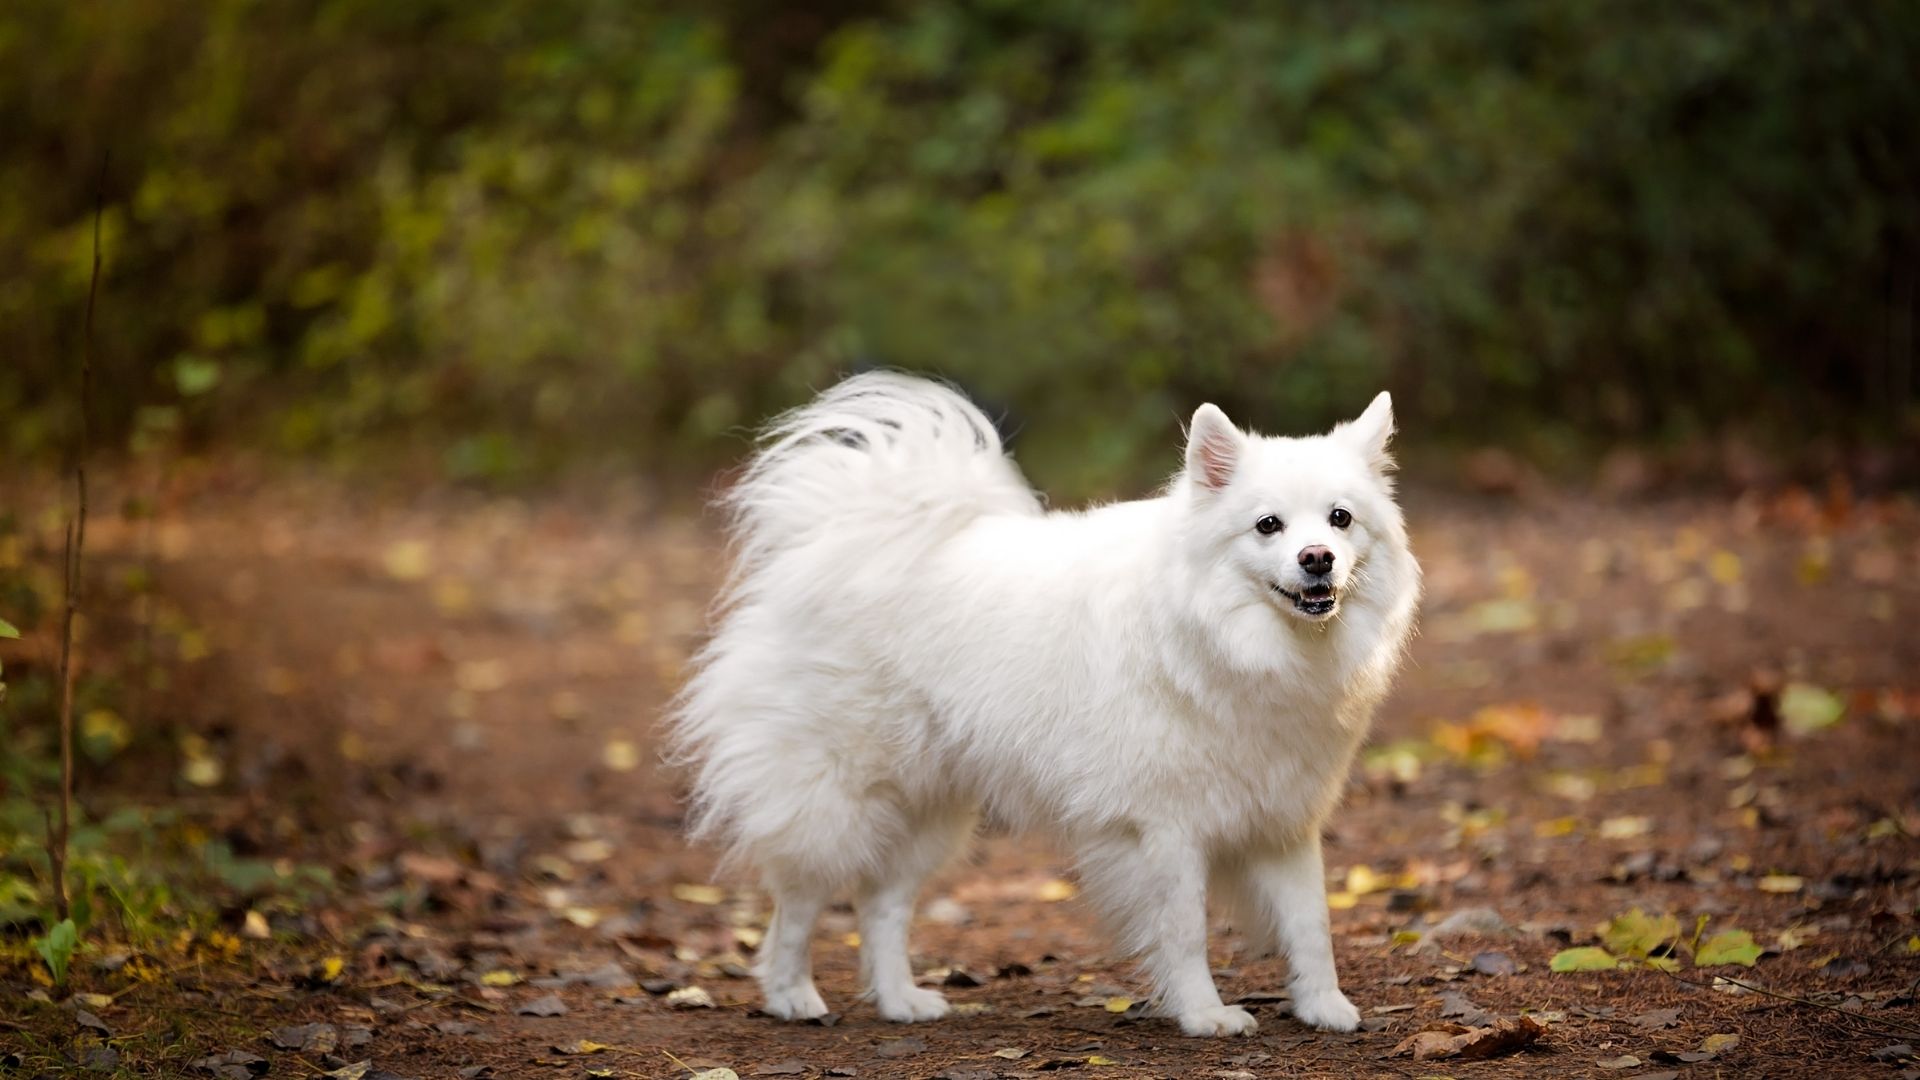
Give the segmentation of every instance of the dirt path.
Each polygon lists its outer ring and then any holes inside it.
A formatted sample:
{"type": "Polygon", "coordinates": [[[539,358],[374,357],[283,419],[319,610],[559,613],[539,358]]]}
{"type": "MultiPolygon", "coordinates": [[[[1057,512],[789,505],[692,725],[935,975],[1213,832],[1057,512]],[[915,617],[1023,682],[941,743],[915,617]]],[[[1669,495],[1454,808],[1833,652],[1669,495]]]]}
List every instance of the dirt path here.
{"type": "Polygon", "coordinates": [[[991,836],[929,887],[915,934],[917,967],[963,1007],[947,1022],[907,1029],[885,1024],[855,997],[851,912],[830,912],[816,946],[833,1025],[787,1026],[757,1015],[746,965],[767,911],[752,890],[707,888],[710,858],[679,843],[675,781],[656,768],[651,726],[697,638],[717,567],[712,535],[624,490],[524,502],[446,495],[370,499],[319,481],[247,481],[200,487],[160,524],[162,582],[204,629],[228,685],[215,723],[236,776],[293,800],[347,841],[346,880],[387,926],[337,942],[349,971],[335,986],[283,998],[285,1020],[370,1025],[372,1042],[340,1059],[260,1047],[294,1076],[364,1057],[401,1076],[684,1075],[675,1062],[751,1075],[1014,1076],[1067,1067],[1102,1076],[1900,1075],[1868,1055],[1890,1043],[1919,1042],[1920,768],[1920,544],[1915,507],[1789,497],[1639,506],[1488,504],[1414,495],[1409,512],[1430,585],[1420,640],[1328,838],[1336,945],[1346,988],[1368,1020],[1352,1037],[1309,1032],[1285,1017],[1283,964],[1244,958],[1237,936],[1216,934],[1214,957],[1226,996],[1252,999],[1263,1029],[1248,1041],[1194,1042],[1128,1003],[1141,989],[1073,900],[1061,860],[1041,843],[991,836]],[[1633,908],[1750,933],[1765,951],[1754,967],[1695,967],[1682,951],[1676,971],[1549,972],[1552,957],[1633,908]],[[1478,1013],[1543,1018],[1550,1031],[1531,1051],[1486,1062],[1389,1057],[1405,1037],[1441,1019],[1484,1023],[1478,1013]],[[1476,909],[1494,928],[1481,938],[1420,933],[1476,909]],[[1740,1037],[1707,1060],[1679,1061],[1714,1034],[1740,1037]],[[681,988],[704,990],[713,1008],[677,1008],[681,988]],[[1714,980],[1719,975],[1805,1000],[1797,1003],[1714,980]],[[562,1015],[519,1015],[553,994],[562,1015]]]}

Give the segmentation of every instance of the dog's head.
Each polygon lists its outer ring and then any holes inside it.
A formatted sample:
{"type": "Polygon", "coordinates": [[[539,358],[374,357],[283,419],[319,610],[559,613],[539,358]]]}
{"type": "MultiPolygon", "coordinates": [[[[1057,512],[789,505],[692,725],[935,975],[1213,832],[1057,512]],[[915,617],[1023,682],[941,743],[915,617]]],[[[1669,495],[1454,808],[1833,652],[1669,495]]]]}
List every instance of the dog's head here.
{"type": "Polygon", "coordinates": [[[1220,409],[1208,403],[1196,410],[1189,430],[1184,475],[1196,533],[1191,538],[1240,575],[1286,615],[1315,623],[1333,618],[1347,598],[1367,588],[1369,563],[1387,545],[1405,545],[1404,523],[1392,496],[1388,444],[1394,429],[1390,397],[1382,391],[1359,417],[1320,436],[1296,438],[1264,437],[1238,430],[1220,409]]]}

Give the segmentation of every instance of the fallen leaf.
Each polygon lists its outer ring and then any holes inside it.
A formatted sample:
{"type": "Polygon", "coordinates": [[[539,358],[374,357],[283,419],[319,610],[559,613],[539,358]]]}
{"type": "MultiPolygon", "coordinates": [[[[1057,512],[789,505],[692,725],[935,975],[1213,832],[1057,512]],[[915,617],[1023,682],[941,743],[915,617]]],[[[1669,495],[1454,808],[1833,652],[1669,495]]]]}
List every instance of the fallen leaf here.
{"type": "Polygon", "coordinates": [[[1122,996],[1115,996],[1105,999],[1104,1006],[1106,1012],[1113,1013],[1125,1013],[1133,1004],[1133,998],[1122,996]]]}
{"type": "Polygon", "coordinates": [[[993,1051],[992,1056],[1009,1060],[1019,1060],[1029,1055],[1029,1050],[1018,1048],[1009,1047],[993,1051]]]}
{"type": "Polygon", "coordinates": [[[1672,915],[1650,916],[1638,907],[1614,919],[1601,931],[1607,949],[1617,954],[1636,957],[1645,957],[1661,946],[1678,939],[1680,931],[1678,919],[1672,915]]]}
{"type": "Polygon", "coordinates": [[[1763,892],[1782,894],[1798,893],[1804,886],[1804,879],[1798,876],[1782,874],[1771,874],[1761,878],[1756,887],[1763,892]]]}
{"type": "Polygon", "coordinates": [[[417,540],[395,542],[387,548],[383,556],[383,565],[387,573],[396,580],[409,582],[423,580],[431,570],[431,548],[426,542],[417,540]]]}
{"type": "Polygon", "coordinates": [[[1514,1019],[1499,1019],[1489,1026],[1471,1028],[1449,1025],[1417,1033],[1398,1044],[1392,1052],[1393,1057],[1411,1055],[1416,1061],[1444,1058],[1483,1059],[1513,1052],[1539,1039],[1547,1030],[1545,1025],[1530,1016],[1514,1019]]]}
{"type": "Polygon", "coordinates": [[[1476,973],[1492,976],[1504,976],[1516,974],[1518,970],[1517,962],[1507,953],[1498,951],[1482,951],[1473,957],[1470,966],[1476,973]]]}
{"type": "Polygon", "coordinates": [[[726,894],[722,888],[706,884],[681,883],[673,886],[672,891],[674,898],[685,902],[706,905],[717,905],[725,902],[726,894]]]}
{"type": "Polygon", "coordinates": [[[629,772],[637,768],[640,762],[640,755],[638,747],[631,739],[609,739],[603,747],[602,761],[608,769],[618,772],[629,772]]]}
{"type": "Polygon", "coordinates": [[[927,1042],[917,1037],[905,1037],[884,1041],[876,1051],[878,1056],[891,1059],[914,1056],[927,1050],[927,1042]]]}
{"type": "Polygon", "coordinates": [[[1077,895],[1078,891],[1077,886],[1066,880],[1055,878],[1041,884],[1035,894],[1037,899],[1047,902],[1059,902],[1071,899],[1077,895]]]}
{"type": "Polygon", "coordinates": [[[1612,840],[1632,839],[1644,836],[1651,830],[1651,819],[1644,816],[1624,816],[1605,819],[1601,823],[1598,831],[1600,838],[1612,840]]]}
{"type": "Polygon", "coordinates": [[[755,1069],[752,1074],[756,1076],[803,1075],[811,1067],[806,1063],[795,1058],[780,1062],[761,1066],[755,1069]]]}
{"type": "Polygon", "coordinates": [[[556,994],[548,994],[520,1005],[515,1011],[519,1015],[539,1017],[554,1017],[564,1015],[569,1011],[567,1007],[556,994]]]}
{"type": "Polygon", "coordinates": [[[713,1008],[715,1003],[709,992],[703,988],[696,986],[688,986],[669,992],[664,999],[669,1008],[680,1009],[713,1008]]]}
{"type": "Polygon", "coordinates": [[[570,1056],[587,1055],[614,1049],[613,1046],[585,1039],[578,1039],[571,1043],[550,1046],[551,1051],[558,1054],[570,1056]]]}
{"type": "Polygon", "coordinates": [[[1632,1018],[1630,1022],[1642,1030],[1656,1030],[1679,1026],[1680,1007],[1652,1010],[1632,1018]]]}
{"type": "Polygon", "coordinates": [[[213,1074],[221,1080],[240,1080],[265,1074],[269,1068],[268,1060],[260,1056],[243,1050],[234,1050],[197,1059],[190,1064],[192,1068],[213,1074]]]}
{"type": "Polygon", "coordinates": [[[335,1025],[324,1023],[311,1023],[277,1029],[271,1034],[271,1042],[280,1049],[323,1054],[333,1053],[339,1046],[339,1033],[335,1025]]]}
{"type": "Polygon", "coordinates": [[[1089,1056],[1086,1060],[1086,1064],[1097,1066],[1109,1066],[1121,1064],[1116,1060],[1101,1054],[1096,1054],[1089,1056]]]}
{"type": "Polygon", "coordinates": [[[1615,970],[1619,962],[1603,948],[1589,946],[1562,950],[1553,957],[1550,963],[1550,970],[1561,973],[1615,970]]]}
{"type": "Polygon", "coordinates": [[[1494,1014],[1482,1008],[1457,991],[1449,991],[1441,994],[1441,1016],[1471,1027],[1479,1027],[1487,1025],[1495,1019],[1494,1014]]]}
{"type": "Polygon", "coordinates": [[[371,1059],[345,1065],[336,1069],[318,1074],[333,1080],[365,1080],[372,1067],[371,1059]]]}
{"type": "Polygon", "coordinates": [[[1744,930],[1726,930],[1715,934],[1701,943],[1694,957],[1695,967],[1729,965],[1753,966],[1763,950],[1753,940],[1751,934],[1744,930]]]}
{"type": "Polygon", "coordinates": [[[485,986],[502,988],[516,985],[522,981],[521,976],[515,972],[504,970],[494,970],[483,973],[480,977],[481,984],[485,986]]]}
{"type": "Polygon", "coordinates": [[[1601,1068],[1609,1070],[1618,1070],[1635,1067],[1643,1063],[1640,1058],[1630,1055],[1623,1055],[1618,1057],[1600,1060],[1595,1063],[1601,1068]]]}
{"type": "Polygon", "coordinates": [[[1714,1054],[1724,1053],[1738,1045],[1740,1041],[1740,1036],[1736,1034],[1725,1033],[1708,1036],[1702,1043],[1700,1049],[1704,1052],[1714,1054]]]}
{"type": "Polygon", "coordinates": [[[1797,682],[1788,684],[1781,693],[1779,712],[1789,733],[1798,736],[1807,736],[1835,725],[1843,718],[1846,708],[1845,702],[1838,696],[1810,684],[1797,682]]]}

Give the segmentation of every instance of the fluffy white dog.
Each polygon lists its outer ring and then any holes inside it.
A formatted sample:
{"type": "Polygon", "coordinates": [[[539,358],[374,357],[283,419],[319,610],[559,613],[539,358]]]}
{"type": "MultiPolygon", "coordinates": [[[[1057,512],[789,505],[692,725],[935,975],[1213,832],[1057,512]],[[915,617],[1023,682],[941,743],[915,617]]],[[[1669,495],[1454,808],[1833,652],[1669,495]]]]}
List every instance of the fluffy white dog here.
{"type": "Polygon", "coordinates": [[[718,625],[672,718],[677,758],[695,768],[694,833],[724,839],[731,857],[757,867],[776,904],[757,969],[768,1013],[798,1020],[828,1011],[811,977],[810,934],[822,906],[844,889],[857,900],[863,976],[881,1015],[898,1022],[937,1019],[949,1009],[940,993],[914,986],[906,936],[919,883],[966,844],[979,818],[1053,833],[1072,847],[1085,892],[1153,981],[1161,1010],[1191,1035],[1249,1034],[1256,1019],[1221,1001],[1207,965],[1207,894],[1212,887],[1257,944],[1289,956],[1294,1016],[1315,1027],[1352,1031],[1360,1016],[1336,984],[1319,836],[1410,634],[1420,579],[1388,477],[1391,401],[1382,392],[1359,418],[1313,438],[1267,438],[1239,431],[1211,404],[1193,414],[1183,469],[1159,497],[1076,512],[1048,512],[1004,452],[992,422],[948,386],[883,372],[852,377],[779,420],[729,496],[736,565],[718,625]]]}

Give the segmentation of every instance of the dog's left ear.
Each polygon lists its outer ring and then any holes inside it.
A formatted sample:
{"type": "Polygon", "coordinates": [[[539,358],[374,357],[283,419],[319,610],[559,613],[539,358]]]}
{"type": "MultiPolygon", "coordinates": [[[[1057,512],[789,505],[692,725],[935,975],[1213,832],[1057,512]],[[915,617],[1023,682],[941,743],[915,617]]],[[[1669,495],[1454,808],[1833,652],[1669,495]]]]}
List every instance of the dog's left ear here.
{"type": "Polygon", "coordinates": [[[1373,400],[1367,409],[1355,420],[1337,426],[1331,433],[1333,437],[1346,443],[1362,456],[1376,472],[1386,472],[1394,467],[1388,447],[1395,430],[1390,393],[1382,391],[1373,400]]]}

